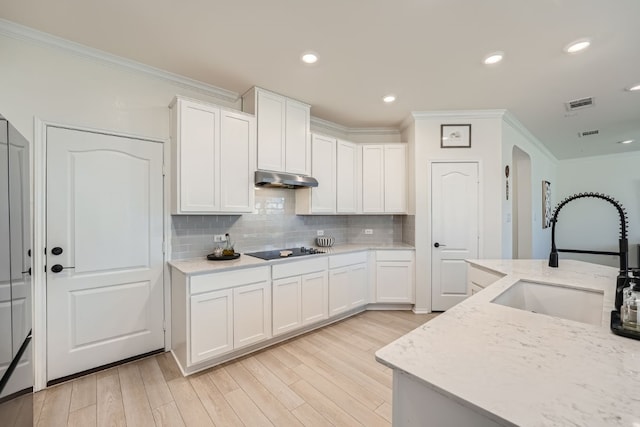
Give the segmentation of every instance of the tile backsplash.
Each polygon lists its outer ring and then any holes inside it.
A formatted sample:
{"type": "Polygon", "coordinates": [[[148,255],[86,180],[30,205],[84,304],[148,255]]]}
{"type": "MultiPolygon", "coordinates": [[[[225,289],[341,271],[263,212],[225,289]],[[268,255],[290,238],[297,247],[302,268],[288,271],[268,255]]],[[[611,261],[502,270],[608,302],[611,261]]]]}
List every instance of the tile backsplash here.
{"type": "Polygon", "coordinates": [[[314,246],[317,230],[324,230],[325,236],[334,236],[336,244],[355,243],[385,243],[402,242],[404,237],[403,225],[406,221],[403,216],[381,215],[351,215],[303,216],[295,215],[295,190],[268,188],[259,188],[255,194],[255,208],[253,214],[237,215],[206,215],[172,216],[172,259],[183,259],[201,257],[211,252],[215,246],[212,235],[229,233],[237,251],[246,252],[302,246],[314,246]],[[373,229],[373,234],[369,235],[364,233],[364,229],[373,229]]]}

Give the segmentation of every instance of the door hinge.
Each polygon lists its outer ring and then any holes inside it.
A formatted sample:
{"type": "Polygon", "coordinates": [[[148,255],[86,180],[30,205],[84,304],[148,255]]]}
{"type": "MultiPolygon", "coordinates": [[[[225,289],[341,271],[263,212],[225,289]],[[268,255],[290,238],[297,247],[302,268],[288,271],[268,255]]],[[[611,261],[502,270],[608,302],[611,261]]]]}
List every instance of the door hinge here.
{"type": "Polygon", "coordinates": [[[163,177],[166,176],[166,167],[164,163],[162,166],[162,173],[163,177]]]}

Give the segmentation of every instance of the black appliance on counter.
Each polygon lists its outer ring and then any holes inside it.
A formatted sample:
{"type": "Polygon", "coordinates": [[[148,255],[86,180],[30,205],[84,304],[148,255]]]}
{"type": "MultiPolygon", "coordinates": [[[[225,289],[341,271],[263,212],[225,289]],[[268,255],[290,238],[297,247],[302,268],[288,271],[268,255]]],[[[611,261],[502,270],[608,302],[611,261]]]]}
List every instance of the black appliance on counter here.
{"type": "Polygon", "coordinates": [[[0,426],[33,426],[33,388],[32,325],[32,298],[30,246],[31,238],[30,227],[29,160],[29,142],[0,114],[0,426]]]}
{"type": "Polygon", "coordinates": [[[301,247],[295,248],[273,250],[257,252],[249,253],[244,254],[265,260],[271,260],[283,258],[294,257],[326,253],[322,250],[312,248],[301,247]]]}

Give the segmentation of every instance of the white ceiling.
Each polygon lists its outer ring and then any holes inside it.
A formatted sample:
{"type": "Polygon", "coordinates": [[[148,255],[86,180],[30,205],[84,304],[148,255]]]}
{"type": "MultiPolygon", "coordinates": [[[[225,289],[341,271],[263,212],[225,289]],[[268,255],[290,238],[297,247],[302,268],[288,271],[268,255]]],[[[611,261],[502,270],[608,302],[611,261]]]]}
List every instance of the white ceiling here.
{"type": "Polygon", "coordinates": [[[115,0],[103,1],[71,0],[46,1],[24,0],[0,0],[0,17],[50,34],[239,93],[257,85],[312,104],[312,115],[348,127],[397,127],[413,111],[469,109],[508,109],[559,159],[640,150],[640,92],[627,92],[623,88],[640,83],[640,0],[269,0],[115,0]],[[568,117],[563,102],[588,96],[595,97],[595,106],[568,117]],[[567,55],[562,47],[582,37],[592,38],[592,46],[581,54],[567,55]],[[480,62],[487,53],[498,50],[506,52],[504,62],[488,68],[480,62]],[[320,55],[319,63],[310,67],[298,61],[302,52],[311,49],[320,55]],[[382,104],[382,95],[394,93],[399,99],[392,105],[382,104]],[[578,138],[578,132],[599,129],[598,135],[578,138]],[[636,143],[623,146],[614,142],[635,137],[636,143]]]}

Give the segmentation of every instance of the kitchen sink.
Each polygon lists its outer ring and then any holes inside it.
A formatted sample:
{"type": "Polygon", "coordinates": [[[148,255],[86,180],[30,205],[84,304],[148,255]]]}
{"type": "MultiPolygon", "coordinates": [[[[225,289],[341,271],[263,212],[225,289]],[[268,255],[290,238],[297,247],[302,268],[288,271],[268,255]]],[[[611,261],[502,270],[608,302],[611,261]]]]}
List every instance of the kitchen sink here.
{"type": "Polygon", "coordinates": [[[490,302],[518,309],[580,322],[600,326],[602,322],[603,308],[603,293],[595,291],[523,280],[520,280],[506,290],[490,302]]]}

